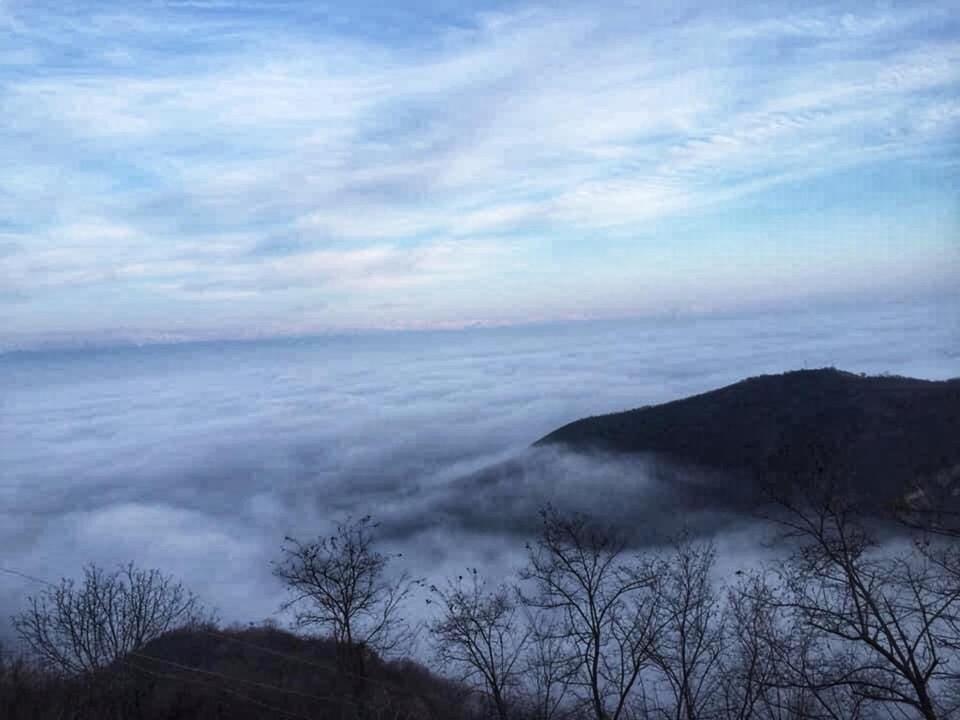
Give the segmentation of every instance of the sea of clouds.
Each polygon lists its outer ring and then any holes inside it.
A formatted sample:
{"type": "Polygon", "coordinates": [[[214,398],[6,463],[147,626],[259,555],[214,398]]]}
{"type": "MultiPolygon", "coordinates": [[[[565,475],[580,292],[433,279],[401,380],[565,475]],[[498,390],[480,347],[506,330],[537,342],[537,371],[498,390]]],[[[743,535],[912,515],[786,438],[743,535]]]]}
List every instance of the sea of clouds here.
{"type": "MultiPolygon", "coordinates": [[[[643,461],[575,456],[553,449],[529,450],[530,444],[557,426],[584,416],[656,403],[712,389],[752,375],[809,367],[835,366],[856,372],[889,372],[933,379],[960,376],[960,336],[956,303],[926,303],[665,320],[625,320],[448,332],[390,333],[242,343],[208,343],[132,348],[0,355],[0,567],[47,579],[77,575],[85,562],[112,564],[130,560],[177,574],[229,621],[259,620],[275,614],[283,592],[269,572],[284,536],[321,534],[346,516],[374,515],[391,550],[404,553],[397,565],[435,580],[476,565],[493,575],[505,575],[517,564],[543,502],[589,512],[620,524],[646,524],[660,537],[687,525],[716,530],[729,564],[756,539],[737,519],[704,507],[686,517],[671,511],[669,488],[655,482],[643,461]]],[[[21,577],[0,573],[0,623],[41,585],[21,577]]]]}

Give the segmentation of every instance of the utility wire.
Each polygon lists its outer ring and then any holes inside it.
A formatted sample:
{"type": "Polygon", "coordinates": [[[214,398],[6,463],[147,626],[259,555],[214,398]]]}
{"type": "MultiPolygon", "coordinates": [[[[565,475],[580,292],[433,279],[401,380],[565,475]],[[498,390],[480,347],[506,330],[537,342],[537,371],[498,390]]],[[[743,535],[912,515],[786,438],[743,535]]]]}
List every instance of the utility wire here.
{"type": "Polygon", "coordinates": [[[142,667],[128,661],[123,661],[126,665],[136,670],[160,679],[170,680],[195,684],[205,688],[219,691],[225,693],[245,702],[250,703],[268,711],[299,720],[314,720],[314,719],[275,707],[256,699],[243,694],[231,688],[214,685],[203,681],[177,675],[162,673],[142,667]]]}
{"type": "MultiPolygon", "coordinates": [[[[414,695],[413,691],[403,686],[354,673],[348,670],[334,668],[309,659],[281,652],[220,632],[208,630],[200,630],[199,632],[252,648],[268,654],[306,665],[326,672],[349,676],[403,694],[414,695]]],[[[293,694],[323,702],[337,701],[342,700],[356,705],[356,703],[348,698],[321,697],[253,681],[242,680],[211,671],[188,666],[133,651],[130,655],[172,666],[182,670],[194,672],[223,679],[255,685],[266,689],[293,694]]],[[[0,572],[15,576],[52,587],[56,587],[56,583],[16,570],[0,567],[0,572]]]]}
{"type": "Polygon", "coordinates": [[[330,702],[340,700],[340,698],[329,696],[319,696],[252,680],[248,680],[229,676],[219,672],[185,665],[135,651],[127,654],[141,659],[160,663],[178,669],[224,680],[246,684],[252,686],[322,702],[330,702]]]}
{"type": "MultiPolygon", "coordinates": [[[[315,720],[310,718],[269,705],[251,697],[242,694],[232,688],[214,686],[201,680],[196,680],[182,676],[161,673],[140,666],[125,659],[124,664],[139,671],[159,678],[191,683],[221,691],[233,696],[242,701],[253,704],[265,710],[298,720],[315,720]]],[[[340,698],[324,698],[289,689],[282,688],[254,681],[248,681],[242,680],[211,671],[190,667],[137,652],[132,652],[130,655],[154,662],[159,662],[179,669],[222,679],[233,682],[241,682],[287,694],[314,699],[323,702],[335,701],[340,698]]],[[[53,582],[35,576],[5,567],[0,567],[0,572],[52,587],[57,587],[53,582]]],[[[345,697],[348,702],[353,702],[345,697]]]]}
{"type": "Polygon", "coordinates": [[[268,654],[306,665],[326,672],[349,676],[378,685],[386,689],[390,689],[403,693],[412,694],[411,690],[400,685],[354,673],[348,670],[335,668],[306,658],[277,651],[221,632],[208,630],[200,630],[199,632],[252,648],[268,654]]]}
{"type": "Polygon", "coordinates": [[[15,576],[52,587],[56,587],[56,584],[41,578],[15,570],[3,567],[0,567],[0,572],[15,576]]]}

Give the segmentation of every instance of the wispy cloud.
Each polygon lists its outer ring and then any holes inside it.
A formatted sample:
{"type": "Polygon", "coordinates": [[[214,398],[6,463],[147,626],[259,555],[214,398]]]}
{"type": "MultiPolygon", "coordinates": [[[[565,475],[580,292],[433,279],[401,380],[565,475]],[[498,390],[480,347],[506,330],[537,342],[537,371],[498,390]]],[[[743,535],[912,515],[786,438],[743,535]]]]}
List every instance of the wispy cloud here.
{"type": "Polygon", "coordinates": [[[16,224],[6,235],[24,251],[0,256],[0,278],[17,293],[69,302],[71,287],[122,287],[140,303],[162,309],[173,288],[209,289],[223,299],[260,298],[282,288],[320,286],[351,295],[353,305],[381,306],[405,288],[434,286],[436,305],[464,306],[463,283],[482,284],[506,268],[559,266],[544,237],[603,244],[611,237],[736,204],[783,186],[889,162],[916,168],[955,154],[960,120],[960,38],[946,5],[834,7],[795,12],[751,7],[735,13],[703,8],[666,23],[637,8],[602,7],[590,12],[515,7],[494,14],[470,10],[406,43],[318,18],[297,2],[267,12],[255,3],[172,3],[104,12],[78,5],[59,10],[10,1],[0,4],[0,21],[8,30],[0,55],[13,59],[0,70],[0,220],[16,224]]]}

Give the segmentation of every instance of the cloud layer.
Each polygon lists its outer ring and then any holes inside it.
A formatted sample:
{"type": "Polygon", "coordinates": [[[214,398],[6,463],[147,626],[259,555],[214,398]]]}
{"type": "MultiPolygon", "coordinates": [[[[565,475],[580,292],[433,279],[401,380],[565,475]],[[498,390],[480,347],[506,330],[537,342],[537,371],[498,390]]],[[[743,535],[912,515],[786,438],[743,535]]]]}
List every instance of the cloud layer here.
{"type": "MultiPolygon", "coordinates": [[[[0,355],[0,565],[48,579],[75,574],[83,563],[133,561],[178,573],[229,619],[257,619],[274,613],[281,597],[268,569],[284,535],[322,533],[340,516],[373,513],[414,572],[440,576],[474,564],[500,571],[514,563],[542,501],[594,512],[614,521],[664,535],[663,512],[674,500],[643,464],[522,452],[546,432],[579,417],[660,402],[718,387],[754,374],[828,365],[872,373],[888,371],[935,379],[960,375],[960,315],[955,303],[836,309],[830,311],[672,321],[627,321],[439,333],[409,333],[261,343],[215,343],[107,351],[33,353],[0,355]],[[484,472],[490,465],[509,459],[518,473],[484,472]]],[[[0,574],[0,617],[5,617],[34,586],[25,580],[0,574]]],[[[673,520],[699,528],[737,530],[735,519],[709,507],[673,520]]]]}

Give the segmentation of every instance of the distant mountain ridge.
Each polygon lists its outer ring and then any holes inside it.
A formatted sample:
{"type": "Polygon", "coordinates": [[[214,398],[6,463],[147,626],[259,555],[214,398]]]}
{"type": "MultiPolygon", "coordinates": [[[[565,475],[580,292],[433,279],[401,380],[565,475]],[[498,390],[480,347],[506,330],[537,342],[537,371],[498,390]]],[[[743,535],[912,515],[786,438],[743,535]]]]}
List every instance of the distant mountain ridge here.
{"type": "Polygon", "coordinates": [[[885,497],[902,496],[906,487],[922,479],[960,469],[960,379],[933,381],[894,376],[866,376],[830,368],[757,376],[716,390],[658,405],[577,420],[556,430],[536,442],[535,446],[559,445],[575,451],[654,455],[672,462],[757,480],[776,472],[800,476],[819,458],[823,458],[858,489],[885,497]]]}

